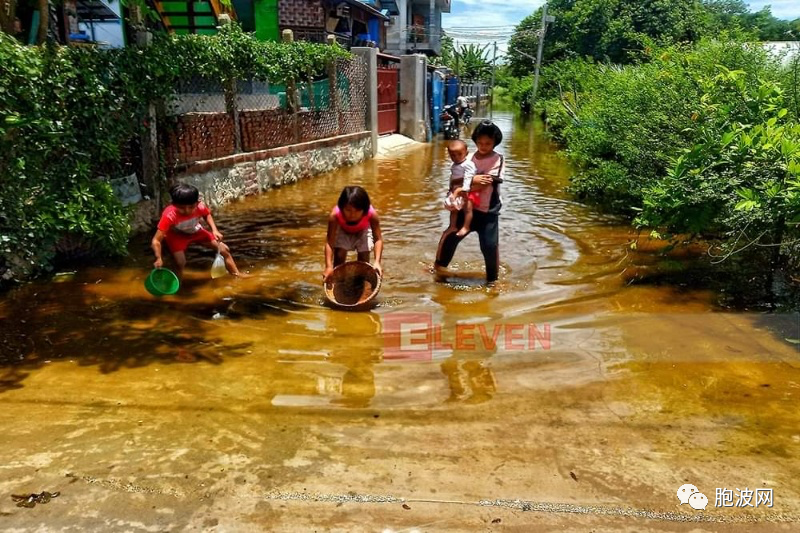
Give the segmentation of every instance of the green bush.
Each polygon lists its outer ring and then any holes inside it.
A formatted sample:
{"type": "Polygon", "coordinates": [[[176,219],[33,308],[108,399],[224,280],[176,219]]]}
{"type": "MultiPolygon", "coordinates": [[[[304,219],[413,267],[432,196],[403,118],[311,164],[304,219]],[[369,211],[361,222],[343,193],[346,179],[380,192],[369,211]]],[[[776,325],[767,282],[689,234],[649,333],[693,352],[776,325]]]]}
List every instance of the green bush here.
{"type": "Polygon", "coordinates": [[[513,103],[518,106],[523,113],[528,113],[531,111],[533,102],[532,100],[533,84],[534,79],[533,76],[529,76],[522,78],[510,78],[508,86],[508,92],[513,103]]]}
{"type": "Polygon", "coordinates": [[[324,74],[327,62],[350,54],[338,47],[299,42],[291,44],[260,42],[233,24],[213,36],[160,36],[151,48],[106,50],[71,47],[27,47],[0,31],[0,226],[0,277],[6,280],[24,277],[50,267],[59,240],[67,237],[80,239],[97,254],[124,254],[129,231],[127,215],[103,177],[118,177],[124,172],[123,148],[142,131],[148,105],[169,98],[179,81],[198,76],[227,83],[234,78],[253,78],[281,84],[290,79],[301,80],[324,74]]]}
{"type": "Polygon", "coordinates": [[[732,251],[743,244],[779,247],[797,236],[800,219],[800,127],[797,102],[799,70],[790,65],[788,70],[758,46],[729,41],[704,41],[691,47],[678,46],[652,51],[637,65],[613,66],[572,59],[556,63],[544,70],[543,94],[547,99],[541,104],[550,132],[563,143],[576,171],[570,187],[578,197],[632,217],[636,226],[652,229],[655,236],[673,232],[722,237],[732,251]]]}
{"type": "Polygon", "coordinates": [[[698,125],[698,141],[677,158],[664,177],[659,179],[644,191],[644,207],[636,222],[639,226],[699,234],[718,232],[728,238],[731,253],[754,245],[779,247],[787,236],[796,239],[800,222],[800,122],[785,106],[784,91],[776,81],[747,82],[747,72],[720,67],[721,72],[706,83],[695,118],[698,125]]]}
{"type": "Polygon", "coordinates": [[[676,46],[650,52],[649,60],[636,65],[618,66],[598,64],[582,60],[567,60],[553,65],[544,71],[543,95],[548,98],[544,106],[550,131],[566,145],[566,151],[579,172],[572,183],[572,190],[582,198],[631,215],[641,207],[644,189],[664,175],[676,157],[695,142],[700,132],[693,118],[703,92],[703,82],[716,76],[718,65],[747,71],[749,83],[764,77],[776,77],[778,70],[762,51],[734,42],[725,43],[706,41],[695,47],[676,46]],[[601,187],[605,181],[614,186],[601,187]]]}

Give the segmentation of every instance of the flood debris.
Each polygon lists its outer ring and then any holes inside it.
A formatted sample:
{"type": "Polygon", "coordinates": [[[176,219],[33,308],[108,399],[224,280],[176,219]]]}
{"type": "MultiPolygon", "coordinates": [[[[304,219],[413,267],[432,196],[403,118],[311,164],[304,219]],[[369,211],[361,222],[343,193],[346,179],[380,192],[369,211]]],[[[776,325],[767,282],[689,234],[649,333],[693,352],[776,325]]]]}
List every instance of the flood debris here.
{"type": "Polygon", "coordinates": [[[53,492],[44,491],[40,493],[34,493],[23,495],[18,495],[12,494],[12,498],[16,503],[17,507],[34,508],[38,502],[38,504],[46,504],[52,499],[58,497],[61,493],[57,491],[53,492]]]}

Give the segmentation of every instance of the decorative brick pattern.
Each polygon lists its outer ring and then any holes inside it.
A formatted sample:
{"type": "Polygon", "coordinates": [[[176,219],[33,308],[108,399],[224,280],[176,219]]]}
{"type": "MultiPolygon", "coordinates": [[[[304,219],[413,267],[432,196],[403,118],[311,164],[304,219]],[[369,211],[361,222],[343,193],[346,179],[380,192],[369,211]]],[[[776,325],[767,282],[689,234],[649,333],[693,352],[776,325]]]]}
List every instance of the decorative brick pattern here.
{"type": "Polygon", "coordinates": [[[328,81],[309,87],[301,85],[299,89],[304,105],[310,105],[311,109],[304,107],[304,111],[293,113],[276,106],[280,100],[279,96],[265,93],[270,105],[266,108],[237,108],[239,113],[209,112],[195,112],[179,114],[168,118],[158,126],[168,174],[173,175],[196,163],[202,167],[212,160],[228,159],[231,155],[233,165],[256,161],[252,153],[275,148],[366,131],[366,72],[363,61],[341,61],[336,63],[336,84],[328,81]],[[235,146],[237,133],[241,142],[238,154],[235,146]]]}
{"type": "Polygon", "coordinates": [[[284,110],[277,109],[273,110],[253,111],[240,111],[240,120],[243,150],[248,152],[286,145],[294,142],[293,116],[284,110]]]}
{"type": "Polygon", "coordinates": [[[288,184],[342,167],[355,164],[366,159],[371,151],[371,136],[369,132],[361,132],[357,134],[337,137],[233,156],[191,164],[178,176],[172,179],[192,184],[198,187],[205,202],[213,207],[288,184]],[[247,156],[243,161],[241,155],[247,156]]]}
{"type": "Polygon", "coordinates": [[[233,154],[235,149],[233,121],[229,115],[224,113],[191,113],[174,117],[171,122],[159,128],[164,134],[164,145],[167,167],[203,160],[214,159],[233,154]]]}
{"type": "Polygon", "coordinates": [[[365,141],[371,141],[370,134],[367,130],[356,133],[280,147],[251,152],[244,154],[232,155],[212,160],[200,161],[179,166],[175,175],[187,175],[200,174],[222,170],[244,163],[255,163],[260,164],[265,161],[279,160],[293,154],[300,154],[307,151],[322,150],[328,150],[328,154],[336,154],[337,158],[343,156],[336,151],[348,151],[348,145],[355,143],[361,143],[365,141]]]}
{"type": "Polygon", "coordinates": [[[321,0],[279,0],[278,6],[279,14],[279,23],[282,28],[285,26],[289,27],[318,28],[325,28],[325,12],[321,0]]]}
{"type": "MultiPolygon", "coordinates": [[[[330,136],[329,132],[333,131],[338,133],[339,129],[337,113],[327,111],[315,111],[298,113],[298,123],[300,142],[305,142],[325,138],[330,136]]],[[[363,123],[358,131],[362,131],[364,127],[363,123]]]]}

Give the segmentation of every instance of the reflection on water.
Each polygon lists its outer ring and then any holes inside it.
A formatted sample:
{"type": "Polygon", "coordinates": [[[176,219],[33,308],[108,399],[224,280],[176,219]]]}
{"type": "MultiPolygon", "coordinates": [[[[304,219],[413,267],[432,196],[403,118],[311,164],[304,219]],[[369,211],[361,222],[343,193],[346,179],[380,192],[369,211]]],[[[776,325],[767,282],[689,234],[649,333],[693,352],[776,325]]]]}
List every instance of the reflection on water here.
{"type": "MultiPolygon", "coordinates": [[[[147,236],[132,242],[128,259],[21,286],[0,299],[0,424],[6,437],[7,493],[45,475],[64,480],[64,471],[186,495],[177,506],[198,500],[197,529],[220,508],[233,519],[263,514],[261,494],[268,488],[329,493],[389,493],[463,502],[496,497],[620,504],[675,511],[675,489],[690,482],[713,494],[714,487],[776,487],[776,512],[800,508],[798,489],[800,362],[800,318],[796,313],[760,311],[792,308],[790,297],[763,305],[763,287],[778,285],[731,266],[714,270],[691,248],[660,256],[632,233],[624,222],[572,201],[565,191],[569,169],[535,126],[499,114],[508,166],[500,226],[501,278],[496,288],[483,287],[482,257],[474,234],[460,244],[449,280],[438,284],[430,274],[437,243],[449,215],[439,205],[449,179],[445,145],[433,143],[400,157],[376,160],[267,193],[221,209],[214,215],[241,268],[252,273],[251,279],[209,278],[214,253],[190,250],[185,282],[178,295],[155,299],[142,286],[153,262],[147,236]],[[377,309],[351,314],[323,307],[321,277],[327,213],[345,184],[364,185],[381,215],[386,243],[383,288],[377,309]],[[201,500],[211,492],[223,500],[201,500]]],[[[272,527],[268,519],[251,529],[323,529],[332,525],[272,527]]],[[[106,486],[84,484],[85,494],[106,499],[106,486]]],[[[75,508],[95,508],[87,498],[75,508]]]]}
{"type": "Polygon", "coordinates": [[[439,204],[448,182],[449,163],[444,143],[434,143],[398,157],[374,160],[222,208],[215,216],[241,268],[254,276],[248,280],[209,279],[212,253],[194,250],[188,254],[188,276],[178,295],[157,300],[145,293],[142,283],[152,261],[146,236],[131,243],[130,256],[123,265],[87,268],[71,275],[22,287],[5,296],[0,306],[3,391],[19,387],[46,361],[69,360],[110,373],[138,367],[206,362],[231,366],[239,374],[264,376],[259,398],[275,408],[303,406],[348,408],[437,405],[449,402],[488,402],[498,394],[615,379],[642,373],[632,361],[668,352],[675,357],[711,355],[723,335],[739,336],[736,355],[761,354],[768,343],[770,358],[796,357],[796,315],[781,315],[767,325],[743,316],[735,333],[715,321],[704,320],[704,328],[660,331],[667,320],[618,320],[622,317],[688,315],[706,317],[727,297],[708,283],[683,284],[679,275],[701,263],[695,259],[666,259],[647,252],[633,252],[628,244],[636,239],[624,222],[575,202],[564,192],[570,170],[536,125],[501,114],[496,118],[506,136],[499,150],[507,154],[507,181],[502,187],[501,244],[501,280],[496,288],[485,289],[477,236],[468,237],[459,248],[448,281],[438,284],[430,274],[438,239],[449,217],[439,204]],[[364,185],[381,215],[386,245],[384,282],[379,306],[370,313],[347,314],[322,307],[321,275],[326,218],[343,185],[364,185]],[[399,313],[422,316],[443,333],[442,346],[421,367],[385,357],[385,322],[399,313]],[[495,351],[457,344],[459,324],[509,325],[547,324],[552,334],[552,348],[544,351],[511,343],[495,351]],[[660,276],[641,276],[649,268],[660,276]],[[681,351],[668,349],[677,340],[681,351]]]}

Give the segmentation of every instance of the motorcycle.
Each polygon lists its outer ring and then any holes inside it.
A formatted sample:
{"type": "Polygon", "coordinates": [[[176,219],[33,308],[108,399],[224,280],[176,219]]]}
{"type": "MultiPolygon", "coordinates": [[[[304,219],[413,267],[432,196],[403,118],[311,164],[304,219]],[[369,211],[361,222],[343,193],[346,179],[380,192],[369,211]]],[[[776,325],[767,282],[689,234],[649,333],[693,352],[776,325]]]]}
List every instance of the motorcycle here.
{"type": "Polygon", "coordinates": [[[455,106],[449,105],[444,107],[444,111],[440,114],[441,130],[444,134],[444,138],[448,140],[454,140],[459,138],[458,115],[455,106]]]}

